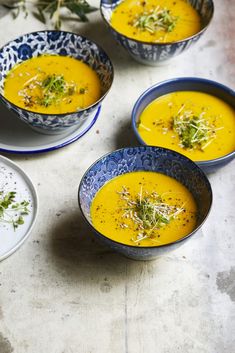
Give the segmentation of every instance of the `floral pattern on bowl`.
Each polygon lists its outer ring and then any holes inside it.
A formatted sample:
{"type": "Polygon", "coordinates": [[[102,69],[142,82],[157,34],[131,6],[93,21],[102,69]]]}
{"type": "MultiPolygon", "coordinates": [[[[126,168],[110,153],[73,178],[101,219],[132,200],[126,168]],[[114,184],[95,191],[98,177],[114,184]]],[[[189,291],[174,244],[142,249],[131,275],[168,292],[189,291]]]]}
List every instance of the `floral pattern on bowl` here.
{"type": "MultiPolygon", "coordinates": [[[[196,91],[205,93],[213,95],[221,99],[235,109],[235,92],[231,89],[215,81],[210,80],[202,78],[188,77],[180,77],[167,80],[154,85],[141,94],[141,95],[137,100],[133,108],[132,113],[132,127],[138,141],[141,145],[146,145],[145,141],[141,137],[138,131],[137,125],[138,125],[140,116],[144,109],[155,99],[159,97],[172,92],[181,91],[196,91]]],[[[209,173],[214,172],[218,169],[221,168],[230,162],[235,158],[235,151],[233,151],[228,154],[224,156],[214,159],[203,161],[197,161],[195,162],[204,172],[209,173]]]]}
{"type": "Polygon", "coordinates": [[[26,34],[8,43],[0,49],[0,97],[9,109],[14,111],[18,115],[20,119],[27,123],[33,128],[41,132],[50,134],[57,133],[62,133],[75,125],[80,126],[90,115],[93,111],[97,110],[112,85],[113,77],[113,66],[108,56],[98,45],[84,37],[73,33],[60,31],[43,31],[26,34]],[[86,108],[76,112],[67,114],[45,114],[35,113],[25,109],[18,107],[4,98],[3,92],[4,86],[4,79],[9,71],[14,65],[18,64],[27,59],[38,56],[43,54],[54,54],[73,57],[84,62],[89,65],[92,69],[96,71],[101,83],[102,97],[92,105],[86,108]]]}
{"type": "Polygon", "coordinates": [[[189,0],[190,4],[196,9],[200,16],[202,20],[202,27],[201,31],[190,37],[176,42],[170,43],[149,43],[136,40],[130,38],[120,33],[113,28],[110,23],[111,16],[113,11],[122,1],[118,0],[101,0],[101,13],[113,36],[128,52],[134,59],[143,64],[150,65],[157,65],[161,62],[169,59],[180,54],[190,47],[196,42],[198,41],[209,25],[213,16],[214,9],[213,0],[189,0]]]}
{"type": "Polygon", "coordinates": [[[186,157],[176,152],[164,148],[148,146],[142,146],[138,147],[129,147],[114,151],[102,157],[91,166],[85,173],[80,183],[78,194],[79,204],[82,213],[85,219],[95,232],[99,238],[110,246],[115,250],[131,258],[141,260],[151,260],[162,254],[179,246],[187,239],[199,229],[207,217],[211,207],[212,201],[212,192],[210,184],[207,178],[201,169],[196,164],[186,157]],[[91,204],[98,190],[108,181],[119,175],[135,171],[152,171],[161,173],[174,178],[186,186],[193,195],[198,206],[198,213],[197,228],[187,236],[173,243],[165,245],[153,247],[142,247],[125,245],[112,240],[98,232],[93,227],[90,215],[90,210],[91,204]]]}

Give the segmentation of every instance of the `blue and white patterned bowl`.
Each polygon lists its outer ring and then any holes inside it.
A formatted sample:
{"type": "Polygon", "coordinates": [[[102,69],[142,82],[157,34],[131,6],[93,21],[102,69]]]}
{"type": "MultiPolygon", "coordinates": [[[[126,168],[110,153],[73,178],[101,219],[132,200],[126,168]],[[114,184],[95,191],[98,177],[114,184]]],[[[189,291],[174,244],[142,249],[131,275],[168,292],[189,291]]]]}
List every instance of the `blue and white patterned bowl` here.
{"type": "Polygon", "coordinates": [[[80,183],[78,193],[79,206],[85,219],[99,238],[114,250],[119,252],[128,257],[138,260],[150,260],[155,258],[180,246],[200,228],[207,217],[211,207],[212,201],[212,192],[210,184],[207,178],[201,169],[196,164],[186,157],[174,151],[164,148],[149,146],[141,146],[137,147],[128,147],[109,153],[98,160],[86,171],[80,183]],[[95,195],[104,184],[115,177],[126,173],[135,171],[152,171],[161,173],[174,178],[187,187],[194,197],[198,206],[198,215],[197,226],[195,230],[183,238],[170,244],[152,247],[142,247],[127,245],[114,241],[100,233],[93,227],[90,214],[90,208],[95,195]]]}
{"type": "Polygon", "coordinates": [[[112,27],[110,22],[112,13],[114,10],[123,0],[101,0],[101,4],[100,8],[102,16],[104,20],[108,26],[111,32],[114,37],[128,52],[135,60],[144,64],[153,66],[157,65],[161,62],[169,59],[180,54],[190,47],[194,43],[198,41],[209,25],[212,19],[214,11],[214,6],[212,0],[189,0],[189,3],[196,9],[200,16],[202,24],[202,28],[199,32],[192,36],[182,40],[170,43],[150,43],[136,40],[128,37],[122,34],[117,31],[112,27]]]}
{"type": "MultiPolygon", "coordinates": [[[[141,95],[136,102],[132,111],[132,127],[136,136],[138,140],[142,145],[146,145],[139,133],[137,127],[139,122],[140,116],[144,109],[155,99],[161,96],[172,92],[181,91],[197,91],[205,93],[210,94],[219,98],[228,104],[235,109],[235,92],[231,89],[217,82],[202,78],[186,77],[181,78],[176,78],[164,81],[157,84],[151,87],[144,92],[141,95]]],[[[235,151],[232,152],[224,156],[215,159],[203,161],[196,161],[195,163],[200,167],[207,173],[213,172],[227,164],[235,158],[235,151]]]]}
{"type": "Polygon", "coordinates": [[[8,43],[0,49],[0,97],[7,107],[15,112],[19,118],[41,133],[53,134],[66,132],[69,128],[81,125],[90,115],[95,110],[97,110],[112,85],[113,77],[113,66],[109,58],[102,48],[95,43],[84,37],[73,33],[61,31],[40,31],[26,34],[8,43]],[[70,56],[82,61],[90,66],[97,74],[101,82],[102,96],[98,101],[86,108],[73,113],[63,114],[47,114],[35,113],[17,106],[4,98],[4,80],[9,71],[14,65],[33,57],[39,56],[44,54],[53,54],[65,56],[70,56]]]}

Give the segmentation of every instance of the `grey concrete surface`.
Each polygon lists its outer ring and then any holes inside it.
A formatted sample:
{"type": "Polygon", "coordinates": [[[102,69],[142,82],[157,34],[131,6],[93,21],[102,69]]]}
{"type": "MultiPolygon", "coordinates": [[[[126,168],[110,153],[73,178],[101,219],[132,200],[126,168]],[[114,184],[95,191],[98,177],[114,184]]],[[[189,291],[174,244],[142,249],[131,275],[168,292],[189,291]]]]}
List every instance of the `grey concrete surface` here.
{"type": "MultiPolygon", "coordinates": [[[[215,14],[212,24],[202,39],[190,50],[167,64],[155,68],[143,66],[134,62],[121,47],[116,44],[103,23],[99,12],[92,14],[89,23],[84,24],[74,21],[67,23],[64,29],[81,33],[101,44],[111,57],[115,68],[115,79],[111,91],[103,103],[101,115],[92,130],[80,140],[60,150],[46,154],[22,156],[6,154],[29,174],[37,188],[40,202],[40,209],[37,223],[30,237],[18,251],[0,264],[0,353],[204,353],[235,353],[235,229],[234,222],[235,162],[230,163],[223,169],[209,176],[214,192],[214,204],[209,217],[202,230],[176,251],[155,261],[149,262],[135,262],[122,257],[99,243],[83,221],[77,205],[77,190],[80,179],[89,165],[106,152],[125,146],[137,144],[131,130],[130,115],[134,102],[143,91],[153,84],[165,79],[180,76],[195,76],[213,79],[234,88],[235,66],[234,45],[235,1],[215,0],[215,14]]],[[[30,15],[25,20],[22,14],[14,22],[7,13],[0,20],[0,46],[23,33],[46,28],[30,15]]]]}

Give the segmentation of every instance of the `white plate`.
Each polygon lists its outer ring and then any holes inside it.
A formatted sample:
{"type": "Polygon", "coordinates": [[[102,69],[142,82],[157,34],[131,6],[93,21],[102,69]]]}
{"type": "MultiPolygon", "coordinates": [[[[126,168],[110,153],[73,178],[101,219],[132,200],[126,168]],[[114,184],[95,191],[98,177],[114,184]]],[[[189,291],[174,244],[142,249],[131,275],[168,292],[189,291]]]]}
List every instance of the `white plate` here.
{"type": "Polygon", "coordinates": [[[35,131],[22,121],[12,112],[5,107],[1,101],[0,104],[0,151],[5,152],[25,154],[28,153],[38,153],[47,152],[61,148],[76,141],[89,131],[96,121],[99,115],[101,107],[100,107],[80,126],[70,130],[66,134],[52,135],[47,135],[41,134],[35,131]]]}
{"type": "MultiPolygon", "coordinates": [[[[15,200],[16,202],[29,201],[29,214],[23,216],[24,220],[24,224],[20,225],[15,229],[11,223],[5,223],[0,220],[0,261],[4,259],[10,255],[20,247],[29,235],[32,229],[35,222],[38,208],[38,201],[36,191],[30,179],[21,168],[14,163],[10,160],[0,155],[0,190],[4,195],[9,192],[16,191],[15,200]]],[[[8,211],[9,215],[13,216],[12,212],[8,211]]],[[[17,212],[17,216],[19,215],[17,212]]]]}

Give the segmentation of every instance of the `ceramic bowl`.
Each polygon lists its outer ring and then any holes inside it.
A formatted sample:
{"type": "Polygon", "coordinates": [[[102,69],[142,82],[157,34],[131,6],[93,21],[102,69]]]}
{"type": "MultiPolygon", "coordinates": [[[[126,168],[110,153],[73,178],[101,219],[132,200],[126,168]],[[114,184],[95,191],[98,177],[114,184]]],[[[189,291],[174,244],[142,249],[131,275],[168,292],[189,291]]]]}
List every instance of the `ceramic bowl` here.
{"type": "Polygon", "coordinates": [[[80,183],[78,193],[79,205],[83,216],[97,236],[100,239],[108,245],[114,250],[117,251],[130,258],[138,260],[150,260],[174,249],[181,245],[195,233],[201,226],[207,217],[211,207],[212,201],[212,192],[210,184],[207,178],[201,169],[196,164],[186,157],[174,151],[159,147],[145,146],[129,147],[114,151],[102,157],[93,164],[85,173],[80,183]],[[193,195],[198,206],[198,217],[196,229],[182,239],[166,245],[151,247],[142,247],[126,245],[110,239],[97,231],[92,224],[90,213],[90,208],[95,195],[104,184],[115,177],[132,171],[152,171],[161,173],[174,178],[186,186],[193,195]]]}
{"type": "MultiPolygon", "coordinates": [[[[132,127],[136,136],[138,140],[142,145],[146,145],[139,133],[137,128],[139,121],[140,116],[144,109],[155,99],[161,96],[172,92],[181,91],[197,91],[213,95],[221,99],[235,109],[235,92],[229,88],[217,82],[201,78],[185,77],[187,78],[178,78],[167,80],[153,86],[148,89],[140,96],[136,102],[132,111],[132,127]]],[[[215,172],[217,169],[222,167],[231,161],[235,158],[235,151],[233,151],[226,155],[219,158],[214,159],[205,161],[196,161],[195,163],[203,169],[206,173],[215,172]]]]}
{"type": "Polygon", "coordinates": [[[135,60],[144,64],[153,66],[159,64],[159,62],[165,61],[183,52],[196,42],[197,42],[209,25],[212,19],[214,10],[213,0],[189,0],[190,4],[196,9],[200,16],[202,24],[202,28],[199,32],[192,36],[182,40],[174,42],[164,43],[150,43],[136,40],[128,37],[120,33],[113,28],[110,23],[112,13],[116,7],[116,6],[120,4],[121,0],[101,0],[101,4],[100,8],[102,16],[107,25],[115,39],[122,45],[135,60]]]}
{"type": "Polygon", "coordinates": [[[81,125],[99,106],[111,87],[113,79],[113,66],[109,58],[102,48],[88,39],[74,33],[59,31],[40,31],[23,35],[8,43],[0,49],[0,97],[7,107],[15,112],[19,118],[40,132],[50,134],[62,133],[67,132],[69,128],[81,125]],[[63,114],[47,114],[35,113],[17,106],[6,99],[3,94],[4,84],[4,79],[9,71],[14,65],[30,58],[39,56],[45,54],[55,54],[65,56],[70,56],[80,60],[90,66],[97,74],[100,79],[102,94],[101,98],[93,104],[86,108],[73,113],[63,114]]]}

